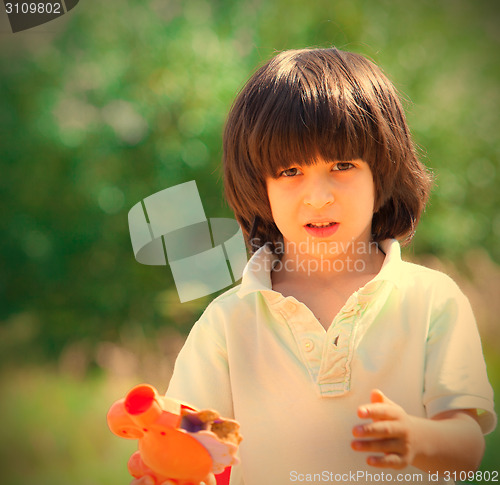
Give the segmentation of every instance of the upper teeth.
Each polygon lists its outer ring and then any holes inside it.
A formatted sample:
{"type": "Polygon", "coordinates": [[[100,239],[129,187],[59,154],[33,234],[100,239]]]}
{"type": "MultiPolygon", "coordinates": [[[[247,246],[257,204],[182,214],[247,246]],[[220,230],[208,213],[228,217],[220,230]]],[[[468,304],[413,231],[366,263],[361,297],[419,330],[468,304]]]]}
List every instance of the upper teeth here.
{"type": "Polygon", "coordinates": [[[311,223],[310,225],[316,226],[319,227],[323,227],[328,226],[332,223],[328,222],[322,222],[320,223],[311,223]]]}

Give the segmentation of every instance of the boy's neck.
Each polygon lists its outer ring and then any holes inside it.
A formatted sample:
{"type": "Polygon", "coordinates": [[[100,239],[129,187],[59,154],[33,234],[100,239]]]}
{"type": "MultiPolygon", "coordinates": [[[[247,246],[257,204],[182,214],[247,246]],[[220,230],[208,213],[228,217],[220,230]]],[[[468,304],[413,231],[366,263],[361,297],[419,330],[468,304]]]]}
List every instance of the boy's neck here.
{"type": "Polygon", "coordinates": [[[284,243],[284,253],[280,262],[273,271],[273,283],[305,283],[309,284],[331,282],[350,279],[354,280],[374,277],[380,270],[384,261],[385,255],[376,242],[362,243],[355,242],[339,251],[318,253],[299,252],[294,245],[284,243]]]}
{"type": "Polygon", "coordinates": [[[364,246],[353,246],[349,251],[345,250],[336,254],[314,254],[306,253],[298,254],[291,250],[293,246],[286,248],[283,257],[273,270],[271,277],[273,290],[277,291],[285,297],[294,297],[308,307],[322,326],[327,330],[338,313],[352,294],[364,286],[377,275],[383,264],[385,255],[376,244],[372,244],[367,251],[362,250],[364,246]]]}

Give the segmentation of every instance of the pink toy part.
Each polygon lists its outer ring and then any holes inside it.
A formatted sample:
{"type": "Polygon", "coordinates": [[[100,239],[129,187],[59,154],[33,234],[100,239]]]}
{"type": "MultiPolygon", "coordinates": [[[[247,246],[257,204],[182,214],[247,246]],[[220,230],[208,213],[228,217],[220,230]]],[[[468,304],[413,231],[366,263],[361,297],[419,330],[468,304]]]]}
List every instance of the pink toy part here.
{"type": "Polygon", "coordinates": [[[139,451],[133,454],[128,463],[129,473],[136,478],[149,474],[158,485],[167,480],[180,485],[197,485],[205,479],[210,472],[221,473],[225,468],[238,462],[235,456],[237,446],[220,440],[213,432],[205,429],[193,429],[198,423],[189,419],[190,414],[183,420],[183,409],[190,408],[173,399],[160,396],[154,387],[143,384],[133,388],[124,399],[115,402],[110,408],[107,418],[109,427],[114,434],[124,438],[138,440],[139,451]],[[192,428],[187,431],[182,426],[192,428]]]}

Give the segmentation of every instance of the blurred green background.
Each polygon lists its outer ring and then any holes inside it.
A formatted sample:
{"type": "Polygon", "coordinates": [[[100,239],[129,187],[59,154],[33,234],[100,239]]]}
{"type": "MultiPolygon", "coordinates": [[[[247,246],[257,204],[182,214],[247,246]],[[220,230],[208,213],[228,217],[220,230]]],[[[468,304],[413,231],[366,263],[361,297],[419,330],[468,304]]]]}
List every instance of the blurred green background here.
{"type": "MultiPolygon", "coordinates": [[[[179,183],[196,180],[208,217],[231,217],[223,198],[219,167],[223,121],[235,95],[256,66],[281,49],[332,45],[365,54],[383,67],[403,95],[411,127],[426,163],[435,171],[437,181],[430,204],[406,257],[452,274],[471,300],[480,326],[491,383],[500,392],[500,330],[497,323],[500,312],[499,114],[500,110],[500,8],[497,2],[481,0],[348,0],[344,1],[240,0],[83,0],[68,14],[50,23],[12,35],[5,13],[0,13],[0,235],[0,413],[3,422],[0,444],[1,481],[7,485],[110,484],[129,483],[125,464],[136,443],[115,438],[106,428],[105,417],[109,405],[141,380],[165,391],[176,354],[194,321],[214,295],[181,305],[168,267],[141,266],[133,257],[128,231],[127,210],[146,196],[179,183]]],[[[489,434],[482,470],[500,470],[500,433],[489,434]]]]}

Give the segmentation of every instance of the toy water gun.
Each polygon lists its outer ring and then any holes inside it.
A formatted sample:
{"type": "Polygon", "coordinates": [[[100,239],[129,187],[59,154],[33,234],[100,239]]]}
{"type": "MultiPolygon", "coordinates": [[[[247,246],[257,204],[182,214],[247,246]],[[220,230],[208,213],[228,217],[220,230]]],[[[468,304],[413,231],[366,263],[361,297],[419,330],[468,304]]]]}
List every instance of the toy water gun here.
{"type": "Polygon", "coordinates": [[[132,388],[125,397],[115,402],[111,407],[107,416],[108,426],[114,434],[124,438],[138,440],[139,450],[132,455],[128,463],[128,470],[135,479],[149,474],[154,480],[156,485],[168,480],[181,485],[196,485],[205,480],[210,473],[217,474],[223,472],[226,467],[237,464],[239,460],[235,455],[240,441],[239,424],[233,420],[221,418],[217,412],[210,410],[199,411],[176,400],[160,396],[155,388],[149,385],[143,384],[132,388]]]}

